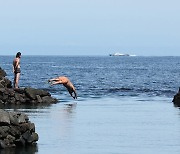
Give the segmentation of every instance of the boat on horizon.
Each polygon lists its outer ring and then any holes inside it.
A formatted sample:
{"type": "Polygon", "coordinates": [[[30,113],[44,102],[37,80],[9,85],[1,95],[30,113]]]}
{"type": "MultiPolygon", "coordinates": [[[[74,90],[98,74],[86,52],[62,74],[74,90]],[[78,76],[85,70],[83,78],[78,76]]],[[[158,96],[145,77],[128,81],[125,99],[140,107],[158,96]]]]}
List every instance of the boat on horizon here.
{"type": "Polygon", "coordinates": [[[114,53],[108,55],[110,56],[131,56],[129,54],[125,54],[117,52],[118,53],[114,53]]]}
{"type": "Polygon", "coordinates": [[[109,56],[137,56],[135,55],[125,54],[117,52],[115,53],[109,54],[109,56]]]}

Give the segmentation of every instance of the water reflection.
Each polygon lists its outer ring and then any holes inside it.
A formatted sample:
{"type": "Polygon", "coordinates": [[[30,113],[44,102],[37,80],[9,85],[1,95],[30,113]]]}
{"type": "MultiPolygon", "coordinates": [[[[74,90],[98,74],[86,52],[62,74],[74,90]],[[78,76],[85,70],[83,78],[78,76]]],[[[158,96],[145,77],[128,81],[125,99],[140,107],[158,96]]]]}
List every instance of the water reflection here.
{"type": "Polygon", "coordinates": [[[75,107],[76,109],[77,103],[73,103],[75,104],[64,104],[65,108],[63,109],[68,112],[67,113],[71,114],[72,112],[73,114],[75,107]]]}
{"type": "Polygon", "coordinates": [[[38,152],[38,148],[37,144],[32,145],[30,146],[31,145],[24,147],[19,147],[7,149],[0,149],[0,154],[34,154],[38,152]]]}
{"type": "Polygon", "coordinates": [[[74,124],[74,119],[76,114],[75,110],[76,111],[77,104],[76,103],[68,104],[66,103],[61,106],[59,106],[57,110],[54,110],[54,108],[51,116],[51,119],[49,119],[55,122],[54,125],[56,125],[57,128],[56,129],[57,136],[60,140],[60,138],[64,140],[66,140],[66,137],[71,136],[70,134],[72,133],[74,124]]]}
{"type": "Polygon", "coordinates": [[[40,109],[47,108],[48,106],[48,108],[53,104],[18,104],[20,105],[16,104],[5,104],[7,105],[0,104],[0,108],[3,109],[15,109],[13,110],[20,109],[40,109]]]}

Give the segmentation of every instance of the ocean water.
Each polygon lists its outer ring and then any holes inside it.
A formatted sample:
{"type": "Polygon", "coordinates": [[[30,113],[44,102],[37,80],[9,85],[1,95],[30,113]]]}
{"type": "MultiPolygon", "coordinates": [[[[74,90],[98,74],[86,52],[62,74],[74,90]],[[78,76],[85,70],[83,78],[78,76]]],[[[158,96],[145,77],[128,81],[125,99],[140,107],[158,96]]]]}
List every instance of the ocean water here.
{"type": "MultiPolygon", "coordinates": [[[[40,88],[48,91],[60,101],[58,103],[48,106],[17,106],[16,109],[27,114],[32,122],[36,124],[36,131],[39,135],[39,140],[34,148],[22,148],[14,150],[17,153],[48,153],[81,154],[99,154],[103,153],[112,154],[130,154],[134,153],[141,154],[147,153],[174,154],[179,153],[180,149],[180,109],[173,106],[172,100],[177,91],[180,86],[180,57],[134,57],[84,56],[22,56],[21,63],[21,70],[20,87],[29,87],[40,88]],[[76,88],[78,95],[78,99],[74,100],[62,85],[50,86],[46,80],[60,76],[68,76],[76,88]]],[[[0,56],[0,65],[7,73],[9,79],[13,80],[12,65],[13,56],[0,56]]],[[[7,151],[2,150],[1,153],[7,153],[7,151]]]]}

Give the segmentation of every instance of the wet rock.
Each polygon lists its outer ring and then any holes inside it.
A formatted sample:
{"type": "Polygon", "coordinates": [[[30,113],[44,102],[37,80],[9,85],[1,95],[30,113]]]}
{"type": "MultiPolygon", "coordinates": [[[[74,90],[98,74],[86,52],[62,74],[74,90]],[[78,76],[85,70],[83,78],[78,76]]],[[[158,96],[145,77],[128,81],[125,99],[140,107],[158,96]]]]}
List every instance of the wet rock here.
{"type": "Polygon", "coordinates": [[[38,95],[36,95],[37,101],[38,103],[42,103],[43,102],[41,97],[38,95]]]}
{"type": "Polygon", "coordinates": [[[27,140],[28,143],[32,143],[32,142],[40,140],[39,139],[38,134],[33,132],[32,135],[31,133],[27,140]]]}
{"type": "Polygon", "coordinates": [[[25,123],[29,120],[28,116],[23,113],[19,113],[17,114],[18,118],[18,121],[21,125],[21,123],[25,123]]]}
{"type": "Polygon", "coordinates": [[[174,97],[172,101],[176,107],[180,107],[180,87],[178,92],[174,97]]]}
{"type": "Polygon", "coordinates": [[[12,88],[12,82],[8,79],[5,77],[1,77],[0,80],[0,88],[12,88]]]}
{"type": "Polygon", "coordinates": [[[48,92],[44,90],[32,88],[28,87],[29,88],[11,88],[12,86],[12,84],[10,80],[9,80],[5,77],[6,75],[5,71],[0,68],[0,104],[6,105],[11,104],[17,105],[24,104],[34,104],[38,105],[39,103],[43,103],[47,104],[56,103],[57,101],[57,99],[52,98],[49,92],[48,92]]]}
{"type": "Polygon", "coordinates": [[[10,144],[14,143],[15,139],[16,138],[11,135],[7,135],[6,139],[8,139],[10,144]]]}
{"type": "Polygon", "coordinates": [[[12,83],[9,79],[5,78],[4,79],[5,82],[4,87],[11,88],[12,88],[12,83]]]}
{"type": "Polygon", "coordinates": [[[5,111],[1,109],[0,110],[0,125],[9,125],[10,123],[10,119],[9,114],[5,111]]]}
{"type": "Polygon", "coordinates": [[[12,88],[12,82],[8,79],[5,77],[7,75],[5,71],[0,67],[0,88],[6,88],[4,87],[11,88],[12,88]]]}
{"type": "Polygon", "coordinates": [[[22,135],[22,136],[27,142],[28,138],[32,135],[31,134],[29,130],[27,131],[23,134],[22,135]]]}
{"type": "Polygon", "coordinates": [[[18,125],[19,124],[17,114],[12,112],[13,113],[9,114],[10,119],[10,123],[13,125],[18,125]]]}
{"type": "Polygon", "coordinates": [[[30,88],[22,88],[19,90],[11,88],[0,88],[0,104],[37,104],[42,103],[49,104],[56,103],[57,101],[57,99],[51,97],[50,93],[46,91],[38,89],[30,88]]]}
{"type": "MultiPolygon", "coordinates": [[[[16,103],[16,99],[13,97],[12,96],[9,100],[10,105],[11,104],[15,104],[16,103]]],[[[7,101],[6,100],[6,102],[7,102],[7,101]]]]}
{"type": "Polygon", "coordinates": [[[0,98],[0,104],[4,104],[4,101],[3,103],[2,98],[0,98]]]}
{"type": "Polygon", "coordinates": [[[7,136],[10,129],[8,126],[0,126],[0,138],[6,138],[6,136],[7,136]]]}
{"type": "Polygon", "coordinates": [[[20,138],[15,140],[15,144],[18,146],[25,146],[26,143],[22,136],[20,138]]]}
{"type": "Polygon", "coordinates": [[[42,97],[45,96],[50,96],[50,93],[46,91],[38,89],[32,88],[25,88],[25,92],[28,97],[30,97],[30,98],[35,100],[37,97],[36,96],[38,95],[42,97]]]}
{"type": "Polygon", "coordinates": [[[19,123],[18,126],[14,126],[14,125],[9,126],[9,134],[17,138],[22,134],[21,130],[19,126],[19,123]]]}
{"type": "Polygon", "coordinates": [[[5,77],[7,75],[5,71],[0,67],[0,78],[3,77],[5,77]]]}
{"type": "Polygon", "coordinates": [[[38,135],[35,131],[35,125],[29,121],[29,119],[27,115],[23,113],[9,112],[8,112],[4,110],[0,110],[0,119],[1,123],[0,128],[0,149],[9,148],[19,146],[33,145],[39,139],[38,135]],[[9,122],[8,120],[9,118],[9,122]]]}
{"type": "Polygon", "coordinates": [[[0,88],[4,88],[4,86],[0,81],[0,88]]]}
{"type": "Polygon", "coordinates": [[[31,132],[35,132],[35,125],[32,123],[23,123],[21,124],[20,125],[20,131],[24,133],[29,130],[31,132]]]}
{"type": "Polygon", "coordinates": [[[57,100],[49,96],[46,96],[42,97],[42,102],[46,104],[49,104],[57,102],[57,100]]]}

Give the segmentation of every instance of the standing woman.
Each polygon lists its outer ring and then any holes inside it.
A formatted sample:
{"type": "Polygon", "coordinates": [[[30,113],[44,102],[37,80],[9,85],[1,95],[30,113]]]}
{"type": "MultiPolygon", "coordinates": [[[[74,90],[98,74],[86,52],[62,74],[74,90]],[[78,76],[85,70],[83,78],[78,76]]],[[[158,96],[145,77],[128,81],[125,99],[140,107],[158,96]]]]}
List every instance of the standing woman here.
{"type": "Polygon", "coordinates": [[[19,88],[18,85],[21,71],[20,70],[20,62],[21,54],[19,51],[16,55],[16,57],[13,61],[13,66],[14,80],[14,84],[13,82],[14,88],[19,88]]]}

